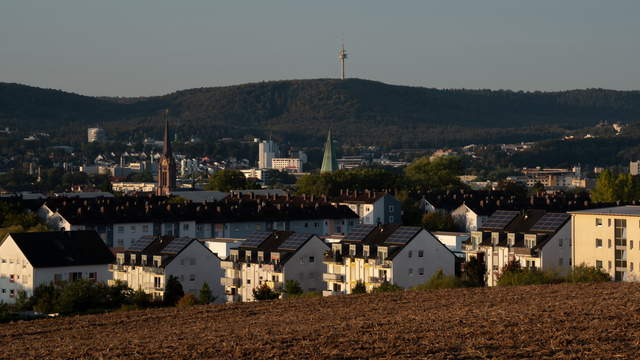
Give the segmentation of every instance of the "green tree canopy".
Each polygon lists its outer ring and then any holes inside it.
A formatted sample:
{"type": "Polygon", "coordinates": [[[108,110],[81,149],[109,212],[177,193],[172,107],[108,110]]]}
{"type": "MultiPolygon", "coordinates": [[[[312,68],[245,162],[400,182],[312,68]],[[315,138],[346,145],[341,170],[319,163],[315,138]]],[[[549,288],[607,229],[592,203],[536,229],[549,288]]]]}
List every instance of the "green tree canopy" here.
{"type": "Polygon", "coordinates": [[[248,182],[246,178],[243,173],[237,170],[228,169],[224,169],[217,172],[211,176],[210,176],[208,184],[205,187],[206,190],[214,190],[226,192],[233,190],[239,190],[251,188],[255,188],[255,184],[248,182]]]}
{"type": "Polygon", "coordinates": [[[459,188],[464,186],[457,176],[462,175],[463,169],[461,159],[456,157],[443,157],[432,160],[428,157],[423,157],[414,161],[407,166],[405,170],[406,179],[409,185],[414,189],[429,190],[442,190],[459,188]]]}

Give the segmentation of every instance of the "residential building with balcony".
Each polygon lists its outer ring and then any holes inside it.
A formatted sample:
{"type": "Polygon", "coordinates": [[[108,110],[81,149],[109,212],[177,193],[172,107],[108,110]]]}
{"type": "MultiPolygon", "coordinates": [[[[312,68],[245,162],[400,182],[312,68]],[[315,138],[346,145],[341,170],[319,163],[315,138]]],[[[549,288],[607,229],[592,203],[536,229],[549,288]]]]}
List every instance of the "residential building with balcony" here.
{"type": "Polygon", "coordinates": [[[553,213],[542,210],[526,210],[520,211],[498,210],[493,213],[478,230],[471,232],[470,238],[463,246],[467,261],[474,257],[484,264],[486,269],[485,278],[487,286],[496,286],[502,269],[510,262],[516,261],[524,268],[540,269],[546,271],[554,271],[562,274],[571,268],[571,217],[565,213],[553,213]]]}
{"type": "Polygon", "coordinates": [[[94,231],[80,231],[62,232],[53,232],[8,233],[0,243],[0,303],[14,303],[19,291],[25,291],[27,296],[33,295],[33,290],[39,285],[53,282],[86,279],[97,281],[106,282],[112,278],[108,268],[114,260],[114,256],[94,231]]]}
{"type": "Polygon", "coordinates": [[[572,219],[572,226],[571,231],[573,264],[577,266],[583,264],[600,268],[606,272],[616,281],[640,281],[640,206],[628,205],[570,212],[572,219]]]}
{"type": "Polygon", "coordinates": [[[272,231],[268,232],[256,232],[251,235],[238,247],[230,250],[230,256],[220,264],[226,275],[221,280],[221,284],[224,286],[228,302],[239,302],[254,301],[253,290],[261,285],[266,284],[273,289],[281,289],[287,280],[293,280],[299,283],[303,291],[321,291],[323,287],[323,278],[324,267],[322,259],[329,247],[317,236],[309,233],[299,233],[288,231],[272,231]]]}
{"type": "Polygon", "coordinates": [[[162,299],[164,295],[165,285],[170,276],[176,277],[180,282],[185,293],[190,293],[198,296],[200,289],[206,282],[216,298],[216,302],[224,302],[224,288],[219,284],[224,272],[220,268],[220,259],[199,241],[193,238],[164,236],[144,236],[138,240],[127,250],[116,253],[116,262],[109,267],[114,281],[122,281],[135,290],[142,290],[157,299],[162,299]]]}
{"type": "Polygon", "coordinates": [[[394,224],[380,225],[361,224],[353,228],[351,232],[343,238],[341,242],[331,244],[331,249],[324,258],[326,269],[323,279],[326,284],[324,295],[350,294],[358,281],[363,282],[369,291],[386,281],[404,288],[412,287],[426,282],[436,271],[441,270],[447,275],[455,275],[456,256],[433,235],[425,229],[418,227],[402,226],[394,224]]]}

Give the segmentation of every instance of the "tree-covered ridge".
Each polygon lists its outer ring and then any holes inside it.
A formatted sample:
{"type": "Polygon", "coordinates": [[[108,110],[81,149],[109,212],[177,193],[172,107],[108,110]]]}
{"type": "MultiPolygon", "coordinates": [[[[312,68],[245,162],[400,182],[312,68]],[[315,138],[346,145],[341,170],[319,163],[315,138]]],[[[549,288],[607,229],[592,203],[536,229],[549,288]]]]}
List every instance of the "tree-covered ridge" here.
{"type": "Polygon", "coordinates": [[[101,120],[113,132],[124,134],[132,130],[159,131],[161,110],[168,107],[171,117],[178,120],[182,133],[211,137],[273,134],[298,143],[320,143],[329,125],[335,129],[337,137],[344,143],[367,143],[392,146],[437,145],[454,142],[518,141],[522,139],[540,139],[561,134],[564,129],[591,126],[601,121],[634,121],[640,118],[640,92],[594,89],[557,92],[536,92],[422,88],[392,85],[362,79],[313,79],[264,82],[233,86],[202,88],[179,91],[162,96],[130,99],[122,98],[97,98],[15,84],[0,83],[0,124],[27,125],[55,128],[78,124],[89,125],[101,120]]]}

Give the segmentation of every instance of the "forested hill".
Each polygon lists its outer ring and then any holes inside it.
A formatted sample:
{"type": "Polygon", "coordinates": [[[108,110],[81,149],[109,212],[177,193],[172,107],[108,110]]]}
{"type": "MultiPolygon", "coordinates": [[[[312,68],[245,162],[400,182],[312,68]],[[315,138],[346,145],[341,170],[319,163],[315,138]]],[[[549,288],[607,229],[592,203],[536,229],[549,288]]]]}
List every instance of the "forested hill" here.
{"type": "Polygon", "coordinates": [[[379,144],[393,146],[412,146],[535,139],[559,136],[566,129],[589,127],[602,121],[617,122],[633,122],[640,119],[640,92],[595,89],[558,92],[525,92],[478,90],[446,90],[392,85],[360,79],[339,80],[329,79],[266,82],[224,87],[201,88],[180,91],[163,96],[134,99],[88,97],[70,93],[15,84],[0,83],[0,125],[5,125],[82,133],[85,126],[101,123],[113,134],[159,133],[161,110],[168,107],[172,120],[179,121],[180,131],[206,138],[252,134],[258,136],[269,134],[298,143],[319,143],[329,126],[335,129],[336,137],[343,143],[379,144]]]}

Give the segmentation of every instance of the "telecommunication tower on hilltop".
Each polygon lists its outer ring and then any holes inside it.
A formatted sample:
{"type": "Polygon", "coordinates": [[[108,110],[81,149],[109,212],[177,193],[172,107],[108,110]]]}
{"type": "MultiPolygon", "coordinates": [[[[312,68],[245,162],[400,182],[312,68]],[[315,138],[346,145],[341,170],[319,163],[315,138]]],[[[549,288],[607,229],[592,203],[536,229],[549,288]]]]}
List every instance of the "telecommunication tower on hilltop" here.
{"type": "Polygon", "coordinates": [[[342,46],[338,53],[338,57],[341,65],[341,79],[344,80],[345,78],[345,60],[347,59],[348,55],[345,49],[344,48],[344,44],[342,44],[342,46]]]}

